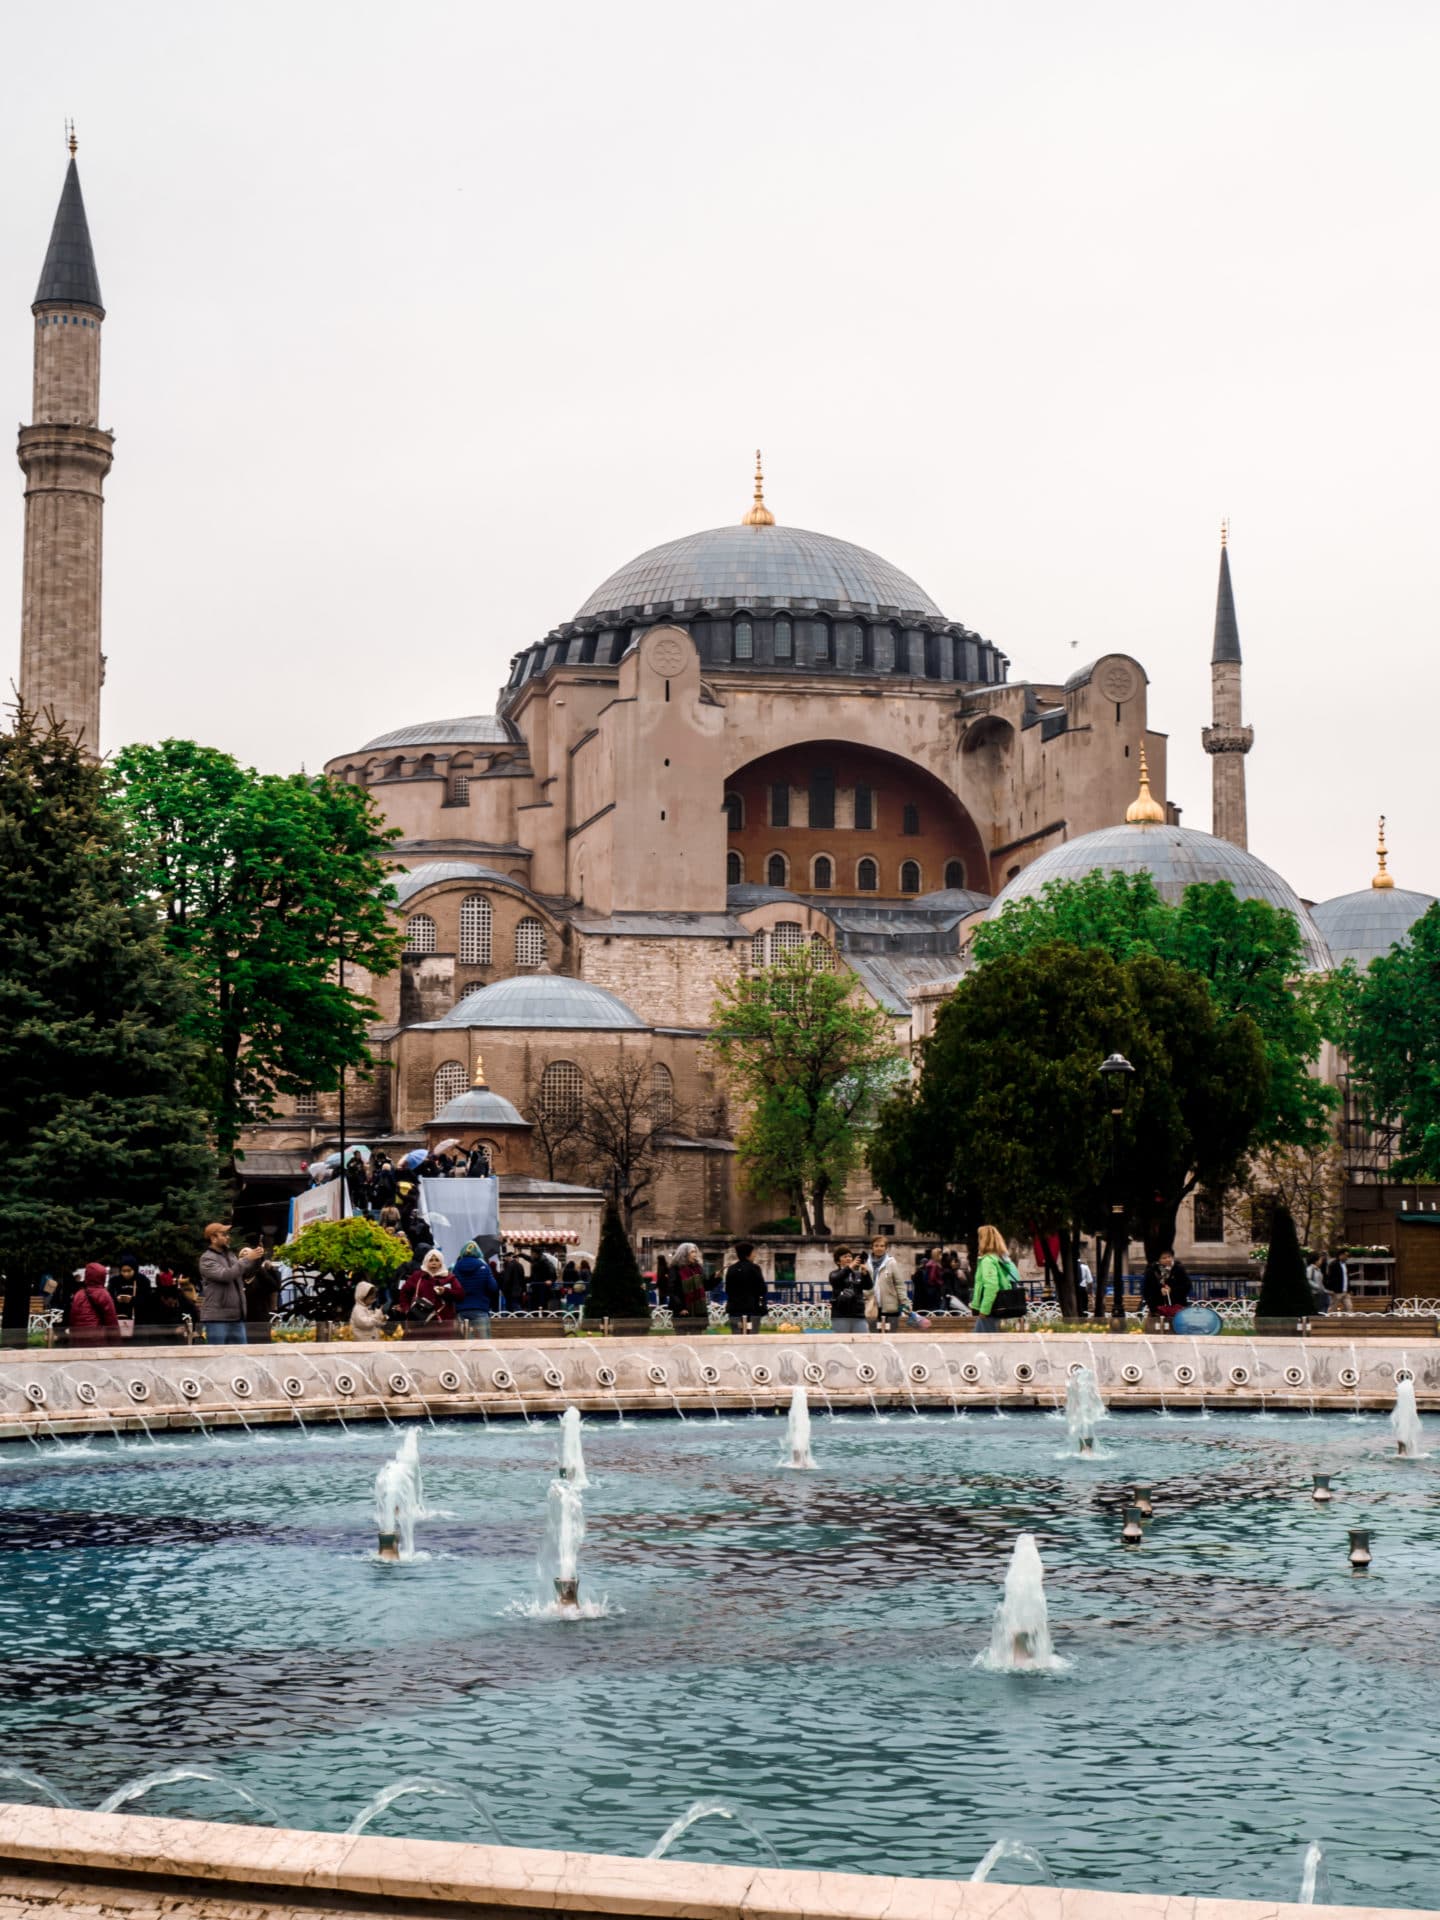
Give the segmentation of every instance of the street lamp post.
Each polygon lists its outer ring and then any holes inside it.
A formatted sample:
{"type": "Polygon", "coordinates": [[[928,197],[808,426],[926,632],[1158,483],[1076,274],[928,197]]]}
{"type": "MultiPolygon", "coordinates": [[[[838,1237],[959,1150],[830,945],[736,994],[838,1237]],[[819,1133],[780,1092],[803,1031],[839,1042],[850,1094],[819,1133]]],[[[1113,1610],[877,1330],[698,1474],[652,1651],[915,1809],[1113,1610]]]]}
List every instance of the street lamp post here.
{"type": "Polygon", "coordinates": [[[1124,1271],[1127,1247],[1127,1232],[1123,1194],[1119,1176],[1119,1141],[1120,1125],[1135,1072],[1131,1063],[1121,1054],[1115,1051],[1098,1068],[1110,1110],[1110,1235],[1112,1303],[1111,1331],[1123,1331],[1125,1324],[1124,1289],[1124,1271]]]}

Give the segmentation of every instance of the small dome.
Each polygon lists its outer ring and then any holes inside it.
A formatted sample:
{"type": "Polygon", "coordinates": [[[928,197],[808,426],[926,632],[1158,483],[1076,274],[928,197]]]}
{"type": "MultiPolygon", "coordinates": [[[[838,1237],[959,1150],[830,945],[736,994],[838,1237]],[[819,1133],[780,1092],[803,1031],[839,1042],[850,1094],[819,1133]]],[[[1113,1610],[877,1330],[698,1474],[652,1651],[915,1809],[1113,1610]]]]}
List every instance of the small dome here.
{"type": "Polygon", "coordinates": [[[528,893],[529,889],[493,868],[469,861],[432,861],[395,874],[391,878],[398,902],[402,904],[428,887],[450,881],[475,879],[511,888],[517,887],[528,893]]]}
{"type": "Polygon", "coordinates": [[[421,1030],[459,1028],[646,1030],[646,1024],[635,1011],[616,996],[589,982],[561,975],[538,973],[512,977],[472,991],[439,1021],[420,1023],[421,1030]]]}
{"type": "Polygon", "coordinates": [[[1011,901],[1037,897],[1049,881],[1075,881],[1094,871],[1151,874],[1163,899],[1178,905],[1189,885],[1228,881],[1239,898],[1262,899],[1291,913],[1299,924],[1307,971],[1326,971],[1332,962],[1325,938],[1287,881],[1254,855],[1210,834],[1165,823],[1129,823],[1099,830],[1052,848],[1021,871],[996,897],[986,917],[997,918],[1011,901]]]}
{"type": "Polygon", "coordinates": [[[647,607],[716,599],[744,603],[761,600],[789,605],[817,603],[873,613],[881,607],[941,619],[940,609],[914,580],[877,554],[842,540],[800,528],[772,525],[730,525],[686,536],[641,553],[606,579],[580,608],[577,618],[590,618],[632,606],[647,607]]]}
{"type": "Polygon", "coordinates": [[[528,1124],[511,1102],[487,1087],[472,1087],[448,1102],[430,1124],[462,1127],[503,1128],[526,1128],[528,1124]]]}
{"type": "Polygon", "coordinates": [[[1337,964],[1351,959],[1362,972],[1380,955],[1408,942],[1413,925],[1436,903],[1431,895],[1389,887],[1371,886],[1352,893],[1341,895],[1312,908],[1313,919],[1326,940],[1337,964]]]}

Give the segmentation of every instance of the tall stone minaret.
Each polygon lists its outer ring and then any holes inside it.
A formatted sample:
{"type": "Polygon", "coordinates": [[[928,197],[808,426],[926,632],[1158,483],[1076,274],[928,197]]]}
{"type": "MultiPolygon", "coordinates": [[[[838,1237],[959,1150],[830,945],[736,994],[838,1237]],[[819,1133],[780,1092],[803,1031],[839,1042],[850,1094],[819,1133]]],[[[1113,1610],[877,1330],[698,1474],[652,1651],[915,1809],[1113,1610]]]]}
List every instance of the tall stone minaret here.
{"type": "Polygon", "coordinates": [[[1220,563],[1212,662],[1212,724],[1201,731],[1205,751],[1212,756],[1212,834],[1243,849],[1247,847],[1245,757],[1253,743],[1253,728],[1242,724],[1242,661],[1228,557],[1228,523],[1222,525],[1220,563]]]}
{"type": "Polygon", "coordinates": [[[68,138],[71,156],[35,300],[33,424],[20,428],[17,455],[26,480],[20,678],[20,701],[43,718],[50,713],[95,756],[100,752],[102,511],[102,486],[112,461],[113,435],[98,428],[100,332],[104,311],[77,170],[73,130],[68,138]]]}

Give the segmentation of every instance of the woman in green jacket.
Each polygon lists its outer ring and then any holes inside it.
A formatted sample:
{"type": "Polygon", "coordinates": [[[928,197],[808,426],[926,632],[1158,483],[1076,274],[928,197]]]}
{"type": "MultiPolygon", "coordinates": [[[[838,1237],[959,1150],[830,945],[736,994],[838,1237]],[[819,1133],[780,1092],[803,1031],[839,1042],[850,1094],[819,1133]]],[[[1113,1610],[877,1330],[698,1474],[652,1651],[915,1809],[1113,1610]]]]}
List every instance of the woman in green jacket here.
{"type": "Polygon", "coordinates": [[[1018,1283],[1018,1274],[1009,1258],[1007,1245],[999,1230],[992,1225],[982,1225],[979,1230],[977,1248],[978,1255],[971,1304],[975,1317],[974,1332],[991,1332],[1000,1330],[1000,1323],[991,1313],[999,1292],[1018,1283]]]}

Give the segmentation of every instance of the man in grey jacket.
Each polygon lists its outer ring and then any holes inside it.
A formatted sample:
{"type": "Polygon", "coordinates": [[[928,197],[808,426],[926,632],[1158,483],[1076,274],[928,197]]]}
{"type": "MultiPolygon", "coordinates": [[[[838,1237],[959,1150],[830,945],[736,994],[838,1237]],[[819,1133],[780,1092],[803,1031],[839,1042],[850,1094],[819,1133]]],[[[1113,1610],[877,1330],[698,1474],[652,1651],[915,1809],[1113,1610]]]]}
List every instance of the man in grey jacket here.
{"type": "Polygon", "coordinates": [[[238,1255],[230,1249],[230,1226],[213,1222],[203,1231],[207,1245],[198,1262],[201,1284],[201,1318],[206,1341],[211,1344],[243,1344],[247,1343],[245,1282],[264,1260],[264,1247],[242,1249],[238,1255]]]}

